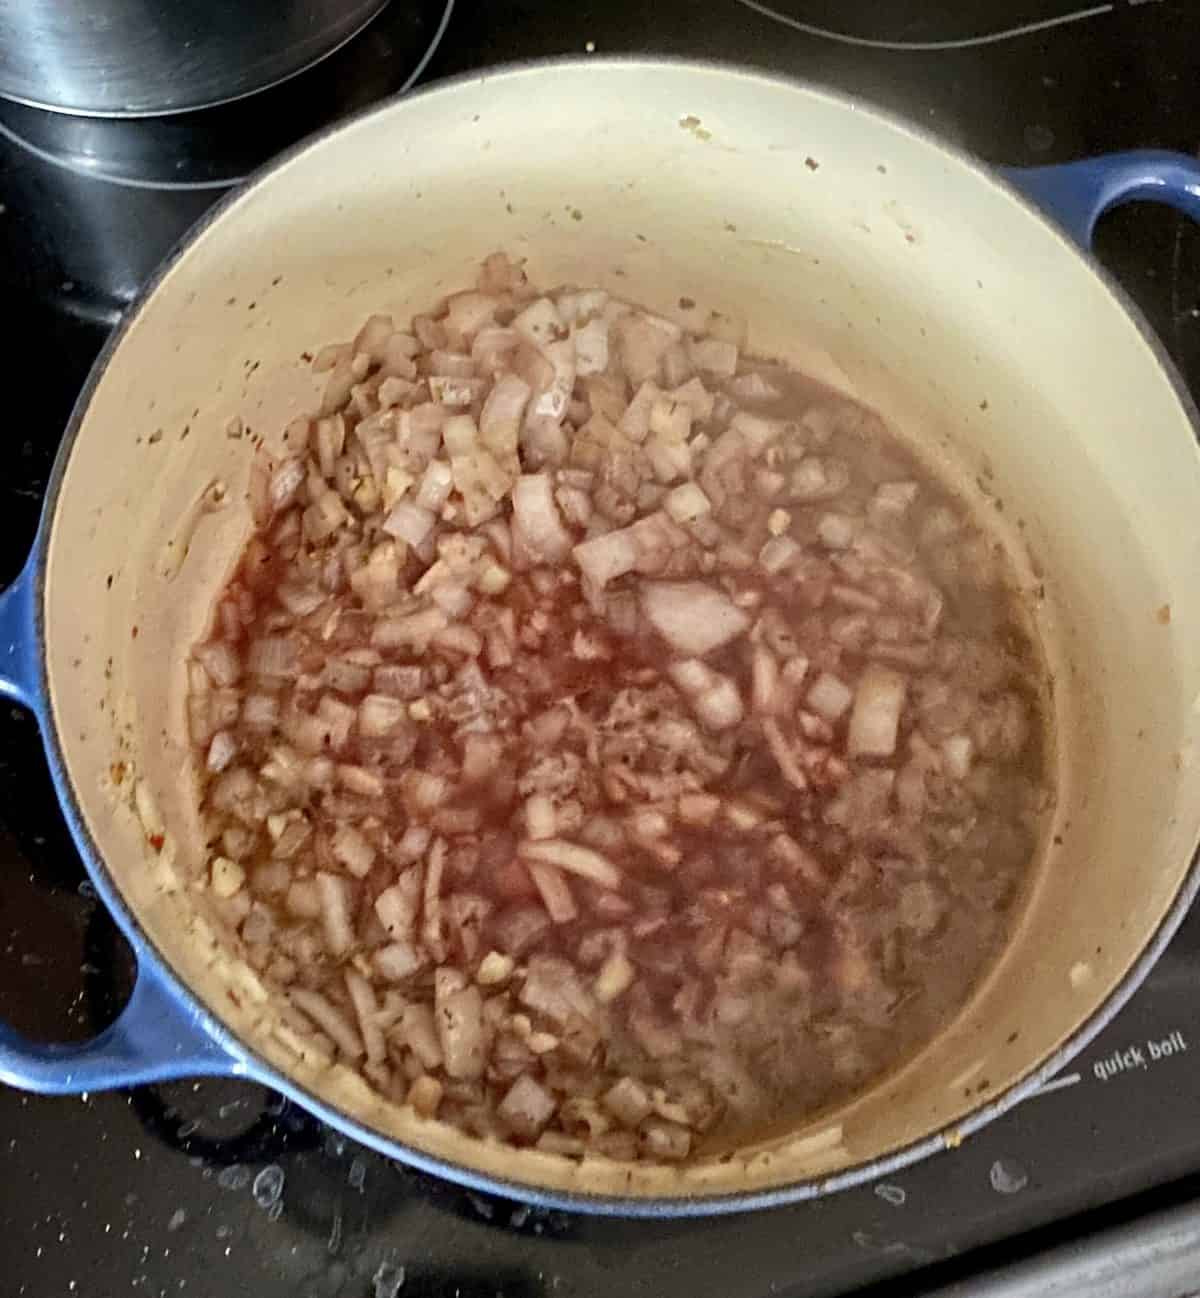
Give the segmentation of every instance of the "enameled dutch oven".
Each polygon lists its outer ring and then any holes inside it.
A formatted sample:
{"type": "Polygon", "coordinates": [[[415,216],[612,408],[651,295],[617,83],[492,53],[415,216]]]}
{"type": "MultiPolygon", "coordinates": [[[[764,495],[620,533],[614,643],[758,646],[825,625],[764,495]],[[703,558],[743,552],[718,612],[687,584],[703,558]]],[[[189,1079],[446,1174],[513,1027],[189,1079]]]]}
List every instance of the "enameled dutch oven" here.
{"type": "Polygon", "coordinates": [[[869,1180],[957,1142],[1034,1090],[1109,1021],[1145,975],[1196,894],[1200,797],[1200,464],[1192,403],[1143,321],[1083,250],[1099,213],[1124,199],[1156,197],[1200,215],[1200,167],[1188,158],[1140,153],[1003,176],[903,123],[831,92],[742,70],[690,63],[591,60],[512,68],[441,84],[343,123],[288,153],[215,208],[165,263],[98,359],[62,442],[30,562],[0,600],[0,691],[36,712],[63,810],[96,888],[134,946],[141,971],[130,1003],[113,1026],[89,1044],[42,1047],[0,1028],[0,1078],[33,1091],[76,1092],[183,1075],[228,1074],[261,1080],[377,1150],[464,1184],[531,1201],[613,1213],[672,1215],[737,1210],[800,1199],[869,1180]],[[325,1067],[284,1026],[252,971],[217,946],[195,878],[203,863],[184,717],[185,663],[250,525],[245,493],[253,439],[226,434],[235,413],[271,447],[291,416],[311,408],[316,388],[302,353],[346,336],[373,310],[403,316],[472,281],[478,261],[497,247],[524,258],[535,283],[594,283],[666,311],[683,296],[749,320],[751,350],[787,357],[877,407],[958,481],[1016,557],[1053,674],[1058,796],[1046,852],[1008,950],[961,1013],[915,1058],[844,1108],[730,1158],[673,1169],[565,1159],[470,1138],[381,1099],[341,1065],[325,1067]]]}

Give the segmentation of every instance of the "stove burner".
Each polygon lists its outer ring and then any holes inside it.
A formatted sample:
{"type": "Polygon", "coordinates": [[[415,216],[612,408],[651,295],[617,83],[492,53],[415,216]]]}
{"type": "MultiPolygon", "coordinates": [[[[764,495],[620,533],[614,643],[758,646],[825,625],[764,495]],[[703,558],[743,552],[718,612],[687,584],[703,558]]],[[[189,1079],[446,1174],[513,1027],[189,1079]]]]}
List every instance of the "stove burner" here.
{"type": "Polygon", "coordinates": [[[275,87],[230,104],[193,112],[145,119],[85,117],[59,113],[10,101],[0,101],[0,135],[40,159],[74,173],[128,187],[167,191],[223,189],[241,180],[273,155],[323,125],[391,95],[404,93],[417,81],[435,52],[453,12],[453,0],[423,0],[419,3],[389,6],[365,31],[310,70],[275,87]]]}
{"type": "Polygon", "coordinates": [[[129,1092],[130,1106],[148,1132],[166,1146],[211,1165],[227,1167],[250,1163],[270,1163],[288,1153],[298,1153],[319,1148],[327,1127],[280,1095],[258,1084],[233,1079],[209,1078],[176,1081],[138,1087],[129,1092]]]}
{"type": "Polygon", "coordinates": [[[955,5],[953,14],[914,0],[864,11],[856,24],[851,18],[852,30],[846,30],[845,7],[833,0],[774,0],[770,5],[759,0],[738,0],[744,7],[809,36],[859,48],[901,52],[929,52],[963,50],[1027,37],[1113,13],[1119,5],[1114,1],[1082,7],[1071,0],[1024,0],[1005,9],[1003,20],[996,20],[995,5],[983,0],[955,5]],[[923,35],[933,28],[938,34],[923,35]]]}

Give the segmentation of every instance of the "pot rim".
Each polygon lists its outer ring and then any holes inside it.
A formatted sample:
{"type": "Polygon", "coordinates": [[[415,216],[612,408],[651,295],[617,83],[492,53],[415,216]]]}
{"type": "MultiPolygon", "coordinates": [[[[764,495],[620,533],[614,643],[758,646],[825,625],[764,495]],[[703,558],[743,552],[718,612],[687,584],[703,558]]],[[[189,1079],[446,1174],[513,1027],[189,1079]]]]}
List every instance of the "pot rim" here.
{"type": "Polygon", "coordinates": [[[664,67],[722,74],[794,89],[851,110],[930,146],[1019,204],[1056,237],[1065,255],[1080,259],[1134,324],[1169,383],[1190,425],[1200,455],[1200,414],[1187,386],[1161,340],[1121,285],[1013,183],[984,161],[898,115],[813,82],[722,61],[665,56],[566,56],[507,63],[433,82],[407,94],[393,96],[316,131],[264,164],[210,207],[176,243],[143,286],[97,356],[70,414],[49,478],[34,547],[34,627],[38,649],[37,698],[43,745],[61,808],[83,862],[104,903],[137,954],[164,978],[168,990],[205,1033],[244,1065],[243,1074],[290,1097],[307,1111],[379,1153],[465,1188],[547,1208],[629,1218],[662,1219],[705,1217],[789,1205],[870,1183],[962,1141],[1036,1092],[1097,1036],[1133,996],[1174,935],[1200,891],[1200,841],[1194,846],[1188,871],[1151,939],[1111,993],[1041,1065],[954,1124],[881,1157],[837,1173],[768,1189],[707,1196],[631,1197],[553,1190],[476,1171],[469,1166],[423,1152],[360,1122],[316,1095],[270,1063],[221,1022],[177,973],[143,928],[117,886],[88,829],[67,770],[60,733],[50,700],[46,652],[44,589],[50,537],[66,467],[106,369],[134,323],[172,269],[194,243],[250,191],[313,146],[370,117],[394,112],[401,103],[454,91],[469,83],[555,72],[586,72],[591,68],[653,71],[664,67]]]}

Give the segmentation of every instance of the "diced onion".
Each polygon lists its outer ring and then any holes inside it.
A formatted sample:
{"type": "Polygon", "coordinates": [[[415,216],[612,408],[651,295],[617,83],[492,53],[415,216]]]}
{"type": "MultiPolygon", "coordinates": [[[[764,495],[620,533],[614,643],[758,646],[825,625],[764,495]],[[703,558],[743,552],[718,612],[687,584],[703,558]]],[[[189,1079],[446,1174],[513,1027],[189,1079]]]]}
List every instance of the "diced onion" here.
{"type": "Polygon", "coordinates": [[[364,1045],[352,1022],[324,996],[317,992],[301,987],[294,987],[288,992],[291,1002],[327,1034],[343,1055],[352,1060],[364,1055],[364,1045]]]}
{"type": "Polygon", "coordinates": [[[420,546],[431,532],[436,521],[435,516],[428,510],[408,500],[400,500],[382,523],[383,530],[414,547],[420,546]]]}
{"type": "Polygon", "coordinates": [[[341,877],[327,872],[319,872],[315,878],[317,893],[324,923],[326,940],[332,954],[339,957],[345,955],[353,946],[354,936],[350,915],[350,897],[348,881],[341,877]]]}
{"type": "Polygon", "coordinates": [[[543,1086],[526,1073],[514,1082],[497,1108],[497,1115],[506,1126],[524,1140],[533,1140],[549,1122],[557,1106],[555,1099],[543,1086]]]}
{"type": "Polygon", "coordinates": [[[376,855],[375,849],[365,837],[353,826],[343,822],[335,830],[332,841],[331,849],[336,859],[358,878],[364,877],[370,870],[376,855]]]}
{"type": "Polygon", "coordinates": [[[223,730],[214,735],[208,750],[206,765],[210,772],[219,773],[228,767],[236,755],[238,746],[235,738],[230,732],[223,730]]]}
{"type": "MultiPolygon", "coordinates": [[[[432,524],[432,517],[439,513],[449,498],[453,485],[453,473],[450,465],[436,458],[429,463],[417,487],[413,504],[430,515],[432,524]]],[[[424,538],[424,534],[414,540],[402,533],[396,533],[411,545],[419,545],[424,538]]],[[[395,519],[402,506],[396,506],[388,520],[395,519]]],[[[385,521],[384,530],[392,530],[385,521]]]]}
{"type": "Polygon", "coordinates": [[[641,588],[641,606],[649,622],[676,651],[700,658],[727,644],[748,630],[751,619],[722,592],[703,582],[644,582],[641,588]]]}
{"type": "Polygon", "coordinates": [[[807,692],[807,703],[811,709],[829,721],[837,721],[847,711],[854,699],[854,691],[836,676],[828,672],[822,672],[807,692]]]}
{"type": "Polygon", "coordinates": [[[560,562],[571,551],[572,539],[562,522],[553,495],[553,483],[548,473],[522,475],[513,486],[512,501],[514,524],[520,529],[523,542],[540,561],[560,562]]]}
{"type": "Polygon", "coordinates": [[[355,1009],[359,1030],[365,1049],[367,1060],[373,1063],[381,1062],[386,1057],[386,1045],[383,1033],[377,1022],[378,1008],[370,983],[354,969],[348,967],[344,973],[348,993],[355,1009]]]}
{"type": "Polygon", "coordinates": [[[640,552],[634,534],[625,529],[606,533],[573,547],[573,556],[584,575],[598,587],[602,588],[610,582],[634,570],[638,562],[640,552]]]}
{"type": "Polygon", "coordinates": [[[553,865],[610,889],[619,889],[622,881],[621,871],[599,852],[561,839],[550,839],[537,841],[525,841],[518,846],[519,853],[525,860],[553,865]]]}
{"type": "Polygon", "coordinates": [[[557,817],[552,799],[547,794],[533,794],[527,800],[525,806],[525,820],[527,837],[532,840],[552,839],[555,835],[557,827],[557,817]]]}
{"type": "Polygon", "coordinates": [[[528,864],[530,874],[552,921],[558,924],[568,923],[577,918],[578,912],[568,884],[561,871],[552,865],[531,860],[528,864]]]}
{"type": "Polygon", "coordinates": [[[407,718],[407,708],[401,700],[382,694],[367,694],[359,705],[358,718],[359,733],[366,739],[380,738],[389,734],[407,718]]]}
{"type": "Polygon", "coordinates": [[[888,757],[895,751],[900,719],[907,692],[907,679],[893,669],[873,662],[866,669],[857,684],[847,737],[848,752],[853,756],[888,757]]]}

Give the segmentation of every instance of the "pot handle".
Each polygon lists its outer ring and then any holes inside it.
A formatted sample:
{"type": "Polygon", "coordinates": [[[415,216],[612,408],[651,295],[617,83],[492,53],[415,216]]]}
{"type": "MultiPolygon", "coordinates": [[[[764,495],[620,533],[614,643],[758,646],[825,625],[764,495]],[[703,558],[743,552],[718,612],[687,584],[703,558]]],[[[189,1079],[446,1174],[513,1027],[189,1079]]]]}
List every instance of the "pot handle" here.
{"type": "Polygon", "coordinates": [[[1005,169],[1001,174],[1056,222],[1079,244],[1089,248],[1097,221],[1104,212],[1120,203],[1141,200],[1167,204],[1200,222],[1200,162],[1184,154],[1152,150],[1139,150],[1112,154],[1060,165],[1005,169]]]}
{"type": "Polygon", "coordinates": [[[36,581],[36,549],[14,582],[0,593],[0,698],[7,698],[38,712],[38,662],[34,592],[36,581]]]}
{"type": "MultiPolygon", "coordinates": [[[[63,1094],[123,1087],[184,1076],[253,1074],[249,1065],[221,1044],[217,1028],[210,1029],[199,1012],[188,1007],[149,963],[141,963],[130,999],[116,1020],[93,1040],[66,1044],[33,1042],[0,1021],[0,1081],[28,1091],[63,1094]]],[[[29,708],[41,724],[44,717],[36,612],[39,553],[37,546],[16,580],[0,594],[0,696],[29,708]]]]}
{"type": "Polygon", "coordinates": [[[116,1021],[91,1041],[64,1044],[33,1042],[0,1022],[0,1081],[22,1090],[46,1094],[71,1094],[121,1088],[184,1077],[213,1076],[255,1076],[254,1069],[221,1046],[196,1012],[187,1008],[160,976],[143,963],[139,968],[133,993],[116,1021]]]}

